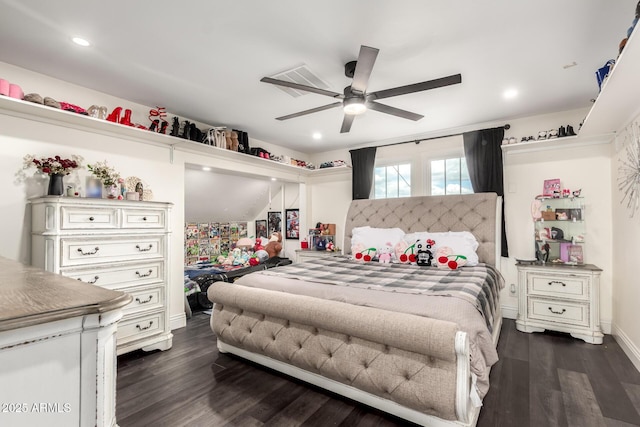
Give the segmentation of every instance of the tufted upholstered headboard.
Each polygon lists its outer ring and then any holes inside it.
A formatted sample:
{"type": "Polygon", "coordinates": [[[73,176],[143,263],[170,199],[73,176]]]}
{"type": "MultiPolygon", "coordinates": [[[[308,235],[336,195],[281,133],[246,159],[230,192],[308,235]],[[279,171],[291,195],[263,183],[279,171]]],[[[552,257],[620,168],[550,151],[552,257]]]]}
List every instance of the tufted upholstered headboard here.
{"type": "Polygon", "coordinates": [[[495,266],[500,256],[500,240],[501,208],[502,198],[495,193],[477,193],[465,195],[432,196],[352,201],[346,218],[344,245],[345,253],[350,253],[352,230],[355,227],[367,226],[383,228],[399,227],[406,233],[424,231],[436,232],[457,231],[471,231],[479,242],[478,260],[495,266]]]}

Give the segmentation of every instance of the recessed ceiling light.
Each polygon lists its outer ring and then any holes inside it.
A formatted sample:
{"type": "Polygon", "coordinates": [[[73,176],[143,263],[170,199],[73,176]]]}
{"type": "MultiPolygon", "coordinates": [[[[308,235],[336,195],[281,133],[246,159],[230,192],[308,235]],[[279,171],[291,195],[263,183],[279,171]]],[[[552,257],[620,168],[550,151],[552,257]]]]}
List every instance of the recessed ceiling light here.
{"type": "Polygon", "coordinates": [[[211,168],[209,167],[202,167],[202,170],[205,171],[211,171],[211,168]]]}
{"type": "Polygon", "coordinates": [[[272,181],[276,181],[277,179],[274,177],[271,178],[272,181]]]}
{"type": "Polygon", "coordinates": [[[506,99],[512,99],[518,96],[518,91],[515,89],[508,89],[503,93],[503,97],[506,99]]]}
{"type": "Polygon", "coordinates": [[[322,134],[318,132],[314,132],[316,133],[313,133],[312,138],[316,140],[320,140],[322,138],[322,134]]]}
{"type": "Polygon", "coordinates": [[[90,46],[90,42],[83,38],[79,37],[74,37],[73,36],[72,41],[78,45],[85,47],[86,47],[90,46]]]}

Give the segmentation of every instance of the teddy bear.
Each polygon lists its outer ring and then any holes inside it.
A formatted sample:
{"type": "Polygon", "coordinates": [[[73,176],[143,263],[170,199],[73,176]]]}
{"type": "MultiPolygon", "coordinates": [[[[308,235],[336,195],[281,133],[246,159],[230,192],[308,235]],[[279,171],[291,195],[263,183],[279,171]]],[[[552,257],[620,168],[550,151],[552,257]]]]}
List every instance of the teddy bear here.
{"type": "Polygon", "coordinates": [[[433,254],[432,249],[435,245],[435,241],[431,239],[418,239],[415,244],[416,254],[416,261],[417,265],[422,266],[432,266],[433,254]]]}
{"type": "Polygon", "coordinates": [[[282,236],[280,232],[273,232],[264,250],[268,253],[270,259],[279,255],[282,248],[282,236]]]}
{"type": "Polygon", "coordinates": [[[393,246],[390,242],[387,242],[377,250],[379,263],[391,263],[392,260],[393,246]]]}

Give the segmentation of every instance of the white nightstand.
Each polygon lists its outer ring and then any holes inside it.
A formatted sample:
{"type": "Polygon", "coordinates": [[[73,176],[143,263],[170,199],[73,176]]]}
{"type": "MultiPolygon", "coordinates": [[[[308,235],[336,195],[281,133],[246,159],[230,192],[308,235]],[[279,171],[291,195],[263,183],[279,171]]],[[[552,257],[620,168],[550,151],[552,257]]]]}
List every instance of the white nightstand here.
{"type": "Polygon", "coordinates": [[[296,262],[301,262],[308,261],[319,258],[324,257],[328,257],[337,255],[341,254],[339,252],[325,251],[310,249],[312,250],[306,249],[295,249],[296,255],[296,262]]]}
{"type": "Polygon", "coordinates": [[[518,316],[515,327],[521,332],[541,332],[546,329],[568,333],[572,336],[593,344],[601,344],[603,340],[603,335],[601,330],[599,312],[599,286],[601,269],[594,265],[588,264],[576,266],[554,265],[524,265],[518,264],[519,302],[518,316]]]}

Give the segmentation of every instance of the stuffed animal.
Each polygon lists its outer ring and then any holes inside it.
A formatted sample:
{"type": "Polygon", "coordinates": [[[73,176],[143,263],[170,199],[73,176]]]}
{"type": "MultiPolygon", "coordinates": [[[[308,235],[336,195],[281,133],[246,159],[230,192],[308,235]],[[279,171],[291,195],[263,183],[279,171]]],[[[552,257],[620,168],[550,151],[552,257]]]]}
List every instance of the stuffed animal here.
{"type": "Polygon", "coordinates": [[[417,260],[416,251],[416,247],[415,243],[409,246],[406,242],[402,241],[396,246],[396,258],[402,263],[415,264],[417,260]]]}
{"type": "Polygon", "coordinates": [[[433,254],[432,249],[436,242],[431,239],[418,239],[415,244],[416,252],[416,261],[417,265],[422,266],[432,266],[433,254]]]}
{"type": "Polygon", "coordinates": [[[462,255],[458,255],[454,254],[453,249],[446,246],[442,246],[437,249],[435,256],[438,267],[447,267],[454,270],[465,265],[467,261],[466,257],[462,255]]]}
{"type": "Polygon", "coordinates": [[[333,242],[329,241],[326,245],[326,251],[333,251],[335,250],[335,246],[333,242]]]}
{"type": "Polygon", "coordinates": [[[379,263],[391,263],[393,250],[393,245],[389,242],[388,242],[378,249],[378,259],[379,263]]]}
{"type": "Polygon", "coordinates": [[[274,257],[279,255],[282,248],[282,236],[280,232],[274,232],[271,236],[265,248],[270,258],[274,257]]]}
{"type": "Polygon", "coordinates": [[[376,248],[372,247],[368,248],[364,245],[360,243],[352,246],[351,250],[354,258],[356,260],[365,262],[369,262],[373,259],[376,254],[376,248]]]}

